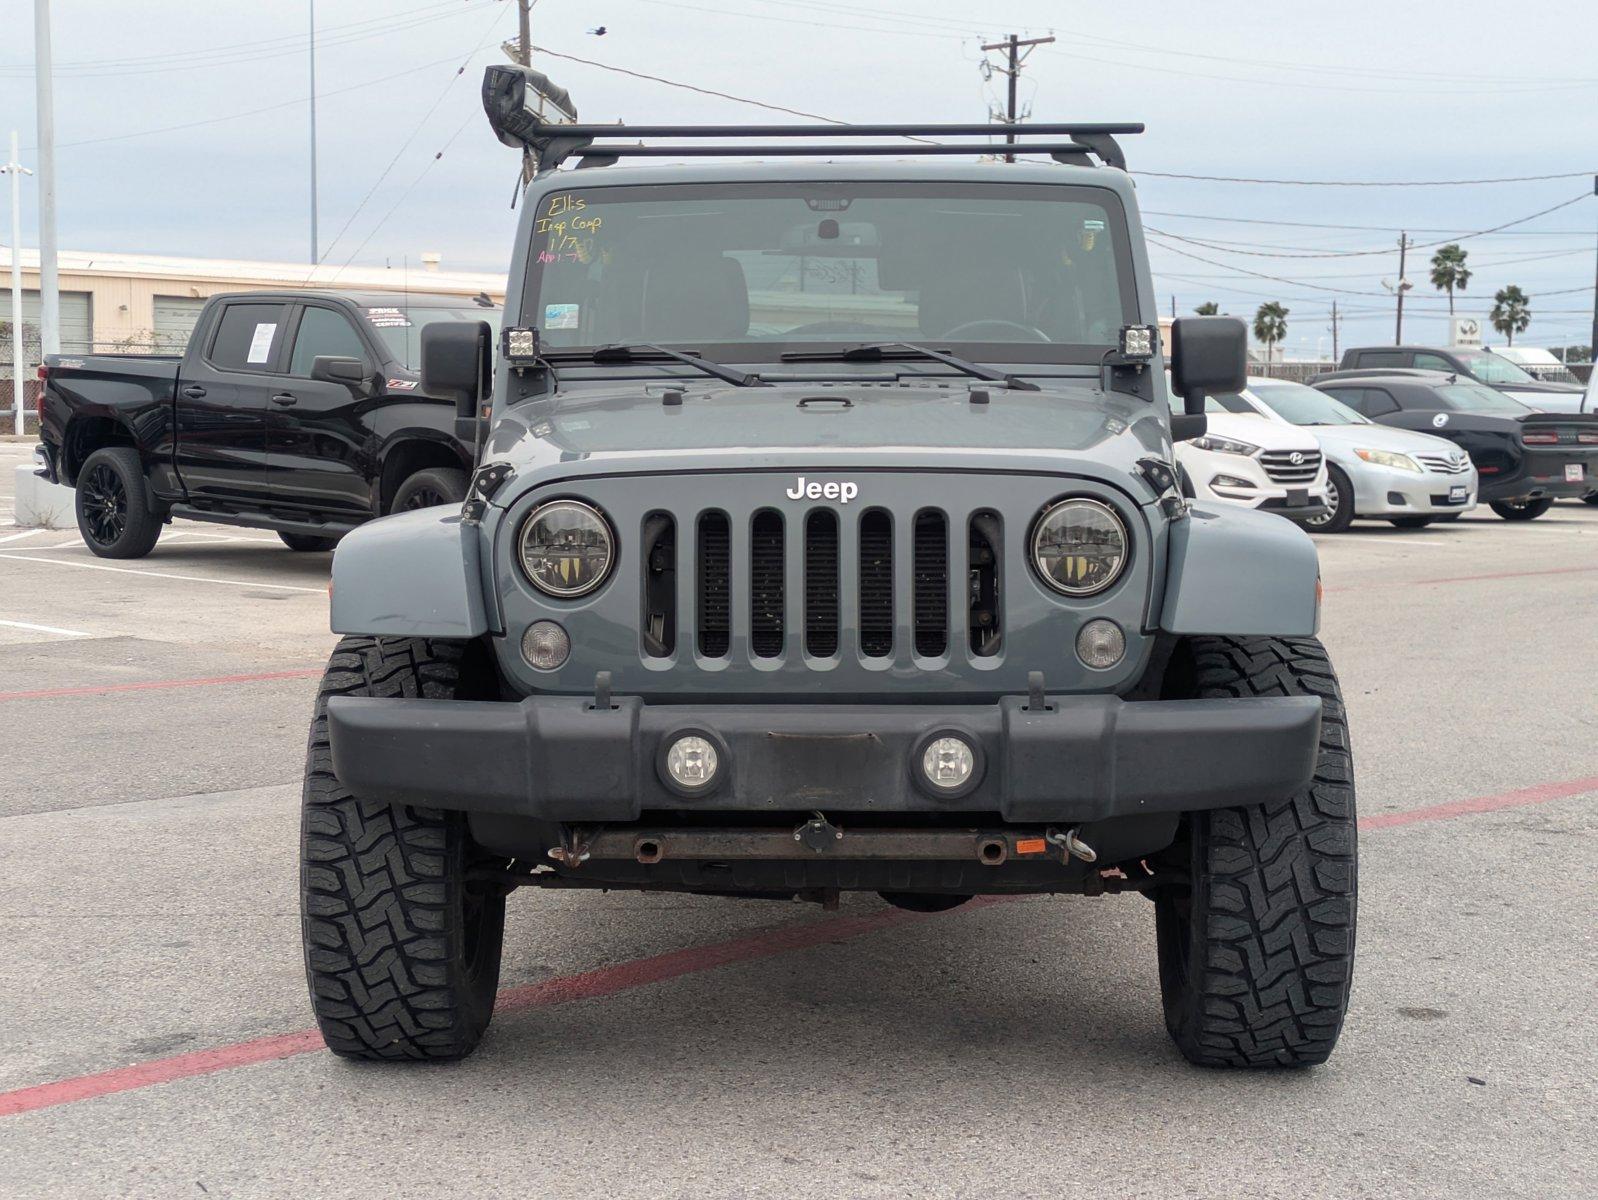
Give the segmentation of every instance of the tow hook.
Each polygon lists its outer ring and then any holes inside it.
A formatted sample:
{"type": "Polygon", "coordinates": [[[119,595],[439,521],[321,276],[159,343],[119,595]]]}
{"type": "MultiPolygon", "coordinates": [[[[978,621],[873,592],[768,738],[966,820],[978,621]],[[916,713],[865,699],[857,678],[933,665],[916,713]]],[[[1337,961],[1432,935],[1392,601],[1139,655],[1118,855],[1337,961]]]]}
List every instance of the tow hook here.
{"type": "Polygon", "coordinates": [[[1074,857],[1091,864],[1097,861],[1097,852],[1080,837],[1079,827],[1073,827],[1062,833],[1054,828],[1049,828],[1044,835],[1048,842],[1061,848],[1063,857],[1067,859],[1074,857]]]}
{"type": "Polygon", "coordinates": [[[568,868],[577,868],[590,857],[590,843],[575,829],[567,829],[564,834],[562,844],[547,850],[548,857],[568,868]]]}
{"type": "Polygon", "coordinates": [[[817,853],[823,853],[835,842],[842,839],[844,835],[842,829],[830,823],[821,811],[815,811],[812,819],[795,829],[793,835],[794,840],[801,843],[817,853]]]}

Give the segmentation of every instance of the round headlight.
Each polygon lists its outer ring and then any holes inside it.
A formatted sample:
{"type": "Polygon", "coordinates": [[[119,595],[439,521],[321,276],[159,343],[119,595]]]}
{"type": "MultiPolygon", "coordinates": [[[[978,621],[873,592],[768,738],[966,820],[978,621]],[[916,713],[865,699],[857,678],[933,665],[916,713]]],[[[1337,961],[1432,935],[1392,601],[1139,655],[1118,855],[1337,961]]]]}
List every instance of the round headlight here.
{"type": "Polygon", "coordinates": [[[1101,592],[1113,584],[1123,570],[1128,556],[1128,540],[1124,523],[1109,505],[1093,499],[1076,497],[1055,504],[1038,519],[1031,538],[1034,565],[1040,577],[1052,589],[1068,596],[1087,596],[1101,592]]]}
{"type": "Polygon", "coordinates": [[[614,538],[609,524],[597,510],[586,504],[571,500],[557,500],[539,506],[524,520],[519,537],[519,554],[524,571],[533,584],[542,591],[557,598],[575,598],[591,592],[605,581],[614,558],[614,538]]]}

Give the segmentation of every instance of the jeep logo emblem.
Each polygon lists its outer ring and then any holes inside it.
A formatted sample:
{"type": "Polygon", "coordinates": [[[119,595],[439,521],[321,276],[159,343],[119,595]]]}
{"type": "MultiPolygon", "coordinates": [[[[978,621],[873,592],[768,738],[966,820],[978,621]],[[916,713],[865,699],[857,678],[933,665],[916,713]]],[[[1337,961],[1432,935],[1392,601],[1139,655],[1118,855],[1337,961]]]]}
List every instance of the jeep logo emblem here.
{"type": "Polygon", "coordinates": [[[803,475],[797,477],[793,486],[785,490],[785,495],[791,500],[809,499],[814,500],[822,499],[836,500],[843,504],[847,504],[858,496],[859,489],[857,484],[850,481],[821,483],[807,480],[803,475]]]}
{"type": "Polygon", "coordinates": [[[1289,456],[1289,461],[1293,466],[1302,465],[1305,459],[1304,453],[1297,451],[1293,451],[1289,456]]]}

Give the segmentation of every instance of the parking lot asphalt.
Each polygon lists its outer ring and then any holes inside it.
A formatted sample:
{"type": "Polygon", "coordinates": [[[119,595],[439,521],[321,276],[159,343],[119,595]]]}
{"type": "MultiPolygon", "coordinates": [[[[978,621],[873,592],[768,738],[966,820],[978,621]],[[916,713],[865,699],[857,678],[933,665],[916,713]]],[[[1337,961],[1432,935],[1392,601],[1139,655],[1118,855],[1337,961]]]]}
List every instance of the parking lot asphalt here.
{"type": "MultiPolygon", "coordinates": [[[[317,1049],[305,998],[296,906],[298,781],[315,678],[334,640],[325,627],[328,554],[293,555],[268,533],[190,524],[175,525],[147,559],[112,565],[91,557],[74,534],[0,529],[0,717],[6,728],[0,802],[0,1197],[685,1196],[1558,1197],[1590,1195],[1597,1172],[1598,796],[1598,509],[1561,502],[1542,520],[1513,526],[1487,513],[1413,532],[1370,523],[1319,541],[1326,592],[1323,633],[1348,699],[1362,815],[1360,948],[1345,1038],[1328,1066],[1295,1074],[1198,1071],[1182,1062],[1161,1027],[1150,904],[1138,897],[1023,899],[916,918],[859,895],[831,914],[812,906],[663,896],[516,893],[510,901],[501,1013],[479,1053],[459,1065],[412,1068],[346,1064],[317,1049]]],[[[26,448],[0,444],[0,488],[26,448]]]]}

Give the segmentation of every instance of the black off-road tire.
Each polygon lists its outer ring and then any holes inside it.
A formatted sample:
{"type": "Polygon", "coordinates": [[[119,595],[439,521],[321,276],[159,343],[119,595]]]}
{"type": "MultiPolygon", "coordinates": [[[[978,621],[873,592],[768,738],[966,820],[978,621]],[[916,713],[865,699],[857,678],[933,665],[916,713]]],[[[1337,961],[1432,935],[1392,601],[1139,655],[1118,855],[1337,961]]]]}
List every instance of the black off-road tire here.
{"type": "Polygon", "coordinates": [[[1489,505],[1493,512],[1505,520],[1514,521],[1529,521],[1542,517],[1552,506],[1554,500],[1547,498],[1520,502],[1493,502],[1489,505]]]}
{"type": "Polygon", "coordinates": [[[303,797],[301,872],[302,932],[312,1007],[327,1047],[344,1058],[372,1060],[454,1060],[471,1053],[485,1032],[492,1014],[499,975],[505,912],[504,893],[493,886],[468,884],[467,873],[478,861],[461,814],[360,799],[345,789],[333,775],[328,739],[327,700],[334,696],[454,698],[481,690],[468,684],[468,654],[461,643],[418,639],[346,637],[339,643],[324,674],[311,727],[303,797]]]}
{"type": "Polygon", "coordinates": [[[1586,504],[1591,505],[1598,506],[1598,491],[1588,493],[1582,497],[1582,501],[1586,504]]]}
{"type": "Polygon", "coordinates": [[[97,556],[112,559],[130,559],[144,557],[155,547],[164,521],[150,510],[140,454],[132,447],[120,446],[100,449],[87,456],[75,479],[75,510],[78,527],[87,547],[97,556]]]}
{"type": "Polygon", "coordinates": [[[952,910],[968,902],[973,897],[965,895],[920,892],[882,891],[878,893],[881,899],[894,907],[907,911],[921,913],[937,913],[952,910]]]}
{"type": "Polygon", "coordinates": [[[1425,528],[1434,522],[1437,518],[1429,516],[1406,516],[1390,518],[1390,523],[1395,527],[1401,529],[1414,529],[1425,528]]]}
{"type": "Polygon", "coordinates": [[[1199,697],[1319,696],[1323,703],[1320,749],[1312,782],[1300,793],[1261,806],[1192,813],[1183,820],[1191,884],[1156,895],[1156,923],[1162,995],[1167,1027],[1180,1052],[1195,1065],[1222,1067],[1298,1067],[1324,1063],[1337,1041],[1348,1005],[1355,944],[1357,869],[1355,790],[1345,715],[1334,672],[1318,640],[1309,638],[1205,638],[1190,640],[1191,671],[1179,691],[1199,697]]]}
{"type": "Polygon", "coordinates": [[[323,552],[333,550],[339,540],[335,537],[326,537],[279,531],[278,536],[285,546],[293,552],[323,552]]]}
{"type": "Polygon", "coordinates": [[[464,500],[468,484],[466,471],[453,468],[425,468],[407,477],[396,490],[389,511],[398,512],[449,504],[459,504],[464,500]]]}

